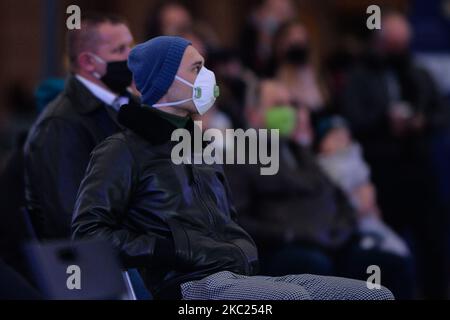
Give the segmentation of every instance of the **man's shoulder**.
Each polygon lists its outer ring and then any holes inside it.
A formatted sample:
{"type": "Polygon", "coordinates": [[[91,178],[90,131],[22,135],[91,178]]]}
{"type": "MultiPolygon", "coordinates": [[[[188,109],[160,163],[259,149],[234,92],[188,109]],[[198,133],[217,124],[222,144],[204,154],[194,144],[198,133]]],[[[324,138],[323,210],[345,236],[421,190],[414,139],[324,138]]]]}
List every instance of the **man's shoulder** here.
{"type": "Polygon", "coordinates": [[[112,135],[105,139],[105,143],[122,143],[127,145],[130,150],[136,150],[136,152],[146,149],[151,149],[151,145],[144,139],[129,129],[125,128],[125,129],[118,132],[112,135]]]}
{"type": "Polygon", "coordinates": [[[94,111],[99,110],[99,108],[104,106],[104,104],[90,93],[88,89],[73,76],[70,76],[66,81],[66,88],[60,93],[58,97],[48,104],[35,123],[38,125],[44,125],[54,119],[63,120],[73,123],[84,124],[87,118],[91,117],[94,111]]]}
{"type": "Polygon", "coordinates": [[[31,143],[37,139],[47,136],[55,138],[54,135],[61,134],[65,132],[72,132],[81,133],[85,125],[83,120],[79,114],[73,109],[73,107],[66,97],[62,93],[43,110],[30,129],[27,140],[27,144],[31,143]]]}
{"type": "Polygon", "coordinates": [[[35,128],[49,126],[57,122],[60,123],[62,122],[76,124],[82,124],[83,122],[82,117],[76,110],[73,104],[63,91],[57,98],[48,104],[46,108],[44,109],[35,122],[33,126],[35,128]]]}
{"type": "Polygon", "coordinates": [[[108,152],[113,152],[111,150],[120,150],[128,152],[133,155],[133,158],[142,163],[162,158],[170,157],[170,153],[167,145],[161,146],[154,145],[131,130],[129,129],[125,129],[108,137],[95,148],[98,149],[102,148],[108,152]]]}
{"type": "MultiPolygon", "coordinates": [[[[28,145],[37,139],[43,139],[44,136],[51,137],[57,134],[80,135],[80,139],[85,135],[90,135],[94,132],[98,131],[97,127],[99,123],[105,120],[110,120],[110,116],[106,112],[102,113],[92,112],[85,112],[81,100],[68,92],[70,88],[66,88],[59,96],[49,103],[35,121],[30,129],[27,140],[28,145]]],[[[90,107],[94,105],[100,106],[99,102],[95,100],[89,100],[85,99],[85,101],[90,107]]],[[[96,108],[91,111],[99,110],[96,108]]]]}
{"type": "Polygon", "coordinates": [[[101,144],[128,144],[129,140],[126,130],[122,130],[124,131],[120,131],[106,138],[101,144]]]}
{"type": "Polygon", "coordinates": [[[132,160],[122,164],[132,165],[137,164],[142,162],[144,156],[143,151],[144,149],[141,142],[136,139],[140,138],[128,130],[123,130],[108,137],[97,145],[92,152],[91,156],[94,158],[99,158],[106,159],[108,162],[113,163],[120,159],[125,159],[132,160]]]}
{"type": "Polygon", "coordinates": [[[124,148],[130,151],[135,150],[135,152],[138,152],[140,148],[144,148],[142,139],[127,128],[114,134],[108,137],[96,147],[96,149],[103,148],[109,149],[113,149],[124,148]]]}

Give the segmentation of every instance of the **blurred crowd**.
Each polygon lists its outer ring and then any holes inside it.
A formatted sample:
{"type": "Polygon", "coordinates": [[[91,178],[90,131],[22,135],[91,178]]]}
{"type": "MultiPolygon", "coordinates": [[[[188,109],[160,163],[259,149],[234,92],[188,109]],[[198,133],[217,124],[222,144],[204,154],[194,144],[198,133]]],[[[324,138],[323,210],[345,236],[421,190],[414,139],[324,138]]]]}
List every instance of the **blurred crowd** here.
{"type": "MultiPolygon", "coordinates": [[[[215,107],[202,117],[204,129],[211,128],[264,128],[280,130],[280,170],[276,176],[261,176],[256,165],[226,165],[226,171],[241,224],[257,242],[261,263],[260,273],[274,276],[304,273],[342,276],[364,280],[368,278],[367,267],[374,264],[381,268],[383,285],[391,289],[397,298],[447,298],[450,281],[450,247],[449,226],[450,204],[446,187],[448,183],[442,179],[449,171],[450,112],[448,100],[442,95],[430,74],[416,62],[410,48],[413,35],[407,17],[398,11],[383,11],[381,30],[372,32],[359,50],[343,46],[328,56],[320,58],[311,42],[309,31],[297,17],[295,3],[288,0],[263,0],[248,14],[244,29],[240,33],[240,46],[232,49],[221,46],[219,39],[205,22],[194,20],[188,8],[177,2],[164,2],[150,16],[146,31],[149,38],[159,35],[177,35],[188,39],[205,59],[209,69],[215,72],[221,93],[215,107]]],[[[23,226],[21,208],[25,205],[24,162],[22,149],[26,134],[25,129],[17,140],[15,148],[4,161],[0,182],[0,211],[5,220],[0,226],[1,254],[3,260],[27,279],[27,271],[18,249],[29,236],[23,226]]],[[[35,104],[39,113],[64,89],[64,79],[53,78],[46,80],[35,89],[35,104]]],[[[214,141],[227,150],[227,141],[214,141]]]]}

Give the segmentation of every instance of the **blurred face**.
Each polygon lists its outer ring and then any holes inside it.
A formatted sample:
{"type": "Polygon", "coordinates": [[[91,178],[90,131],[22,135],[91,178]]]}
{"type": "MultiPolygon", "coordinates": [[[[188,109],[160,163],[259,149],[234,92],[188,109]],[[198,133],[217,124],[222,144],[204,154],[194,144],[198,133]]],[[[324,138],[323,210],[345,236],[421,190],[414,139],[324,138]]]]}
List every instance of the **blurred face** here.
{"type": "MultiPolygon", "coordinates": [[[[196,49],[192,46],[188,46],[185,51],[178,70],[177,75],[192,84],[194,84],[199,73],[204,64],[204,59],[196,49]]],[[[175,80],[174,81],[166,94],[161,100],[163,102],[170,102],[179,101],[193,97],[193,90],[194,89],[179,81],[175,80]]],[[[177,106],[165,107],[170,108],[180,115],[195,114],[197,111],[193,101],[190,101],[177,106]]]]}
{"type": "Polygon", "coordinates": [[[266,8],[266,10],[280,22],[284,22],[290,20],[294,15],[295,10],[293,10],[293,5],[291,0],[267,0],[265,4],[266,8]]]}
{"type": "Polygon", "coordinates": [[[106,73],[106,64],[94,58],[93,53],[106,62],[123,61],[127,59],[133,44],[133,37],[128,27],[124,24],[117,24],[105,23],[98,26],[97,31],[98,38],[97,41],[97,46],[90,51],[87,50],[79,55],[79,64],[81,69],[89,74],[96,72],[102,76],[106,73]]]}
{"type": "Polygon", "coordinates": [[[345,128],[337,128],[331,130],[322,141],[320,147],[320,152],[324,154],[333,154],[348,147],[351,143],[351,139],[349,131],[345,128]]]}
{"type": "Polygon", "coordinates": [[[301,45],[305,46],[308,45],[308,35],[306,30],[302,25],[298,24],[296,24],[289,28],[281,44],[280,44],[283,49],[285,49],[293,45],[301,45]]]}
{"type": "Polygon", "coordinates": [[[191,26],[192,22],[191,16],[187,10],[181,6],[177,5],[169,5],[162,10],[161,15],[161,30],[163,35],[179,35],[183,31],[187,29],[191,26]]]}
{"type": "Polygon", "coordinates": [[[260,88],[260,105],[250,110],[249,114],[249,123],[255,128],[261,129],[262,128],[273,130],[273,129],[278,130],[279,137],[286,138],[291,138],[296,126],[296,109],[291,106],[291,97],[289,92],[285,86],[278,82],[271,80],[266,80],[261,83],[260,88]]]}
{"type": "Polygon", "coordinates": [[[402,15],[398,14],[394,14],[386,17],[382,22],[381,35],[380,33],[382,49],[388,53],[399,53],[403,52],[408,49],[410,43],[411,37],[411,30],[408,22],[402,15]]]}
{"type": "Polygon", "coordinates": [[[290,94],[287,88],[283,85],[274,81],[268,81],[270,80],[261,82],[260,91],[260,98],[259,96],[260,105],[256,109],[256,111],[250,114],[250,121],[252,126],[256,128],[265,128],[265,116],[267,111],[277,106],[287,106],[291,104],[290,94]]]}
{"type": "Polygon", "coordinates": [[[207,53],[207,51],[205,45],[201,39],[195,34],[191,32],[190,33],[184,34],[183,33],[182,37],[191,42],[193,47],[197,50],[199,54],[205,58],[207,53]]]}
{"type": "Polygon", "coordinates": [[[290,27],[286,30],[286,33],[282,35],[280,40],[275,50],[277,50],[277,57],[280,59],[285,58],[289,51],[293,48],[303,48],[307,49],[309,45],[308,34],[306,30],[303,26],[299,24],[295,24],[290,27]]]}
{"type": "Polygon", "coordinates": [[[268,81],[261,85],[261,103],[260,110],[264,113],[275,106],[284,105],[290,105],[290,94],[288,90],[284,85],[277,83],[268,81]]]}

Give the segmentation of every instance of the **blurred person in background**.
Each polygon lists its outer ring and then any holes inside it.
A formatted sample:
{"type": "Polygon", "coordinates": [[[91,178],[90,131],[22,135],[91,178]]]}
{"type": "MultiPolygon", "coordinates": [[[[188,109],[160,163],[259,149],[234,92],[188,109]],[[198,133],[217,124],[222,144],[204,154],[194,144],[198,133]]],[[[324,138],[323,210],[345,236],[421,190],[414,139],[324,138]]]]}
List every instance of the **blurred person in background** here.
{"type": "MultiPolygon", "coordinates": [[[[25,131],[17,138],[17,143],[13,150],[7,159],[6,164],[0,175],[0,218],[3,223],[0,226],[0,255],[7,264],[17,272],[25,277],[28,281],[32,282],[32,277],[23,253],[22,247],[25,242],[34,240],[34,235],[30,232],[27,218],[24,214],[25,198],[24,158],[23,149],[27,132],[25,131]]],[[[54,78],[50,78],[41,82],[37,87],[34,94],[35,102],[33,104],[36,108],[35,113],[39,115],[43,110],[45,106],[58,96],[64,90],[64,79],[54,78]]]]}
{"type": "Polygon", "coordinates": [[[196,46],[206,54],[208,54],[217,47],[221,45],[218,37],[211,26],[203,20],[199,19],[194,19],[190,10],[182,1],[173,0],[165,1],[160,1],[151,10],[145,32],[149,38],[160,36],[176,36],[185,37],[194,40],[196,46]]]}
{"type": "Polygon", "coordinates": [[[147,34],[148,38],[151,38],[162,35],[177,36],[191,29],[193,25],[193,19],[191,14],[187,8],[179,1],[174,1],[170,0],[168,1],[160,1],[155,8],[152,8],[147,27],[147,34]]]}
{"type": "Polygon", "coordinates": [[[30,131],[24,148],[25,156],[25,183],[27,208],[40,239],[65,238],[70,237],[70,224],[77,191],[87,165],[91,151],[100,142],[120,129],[116,117],[120,106],[125,103],[133,103],[136,99],[127,91],[132,82],[132,76],[127,67],[127,58],[133,43],[133,38],[123,18],[105,14],[83,14],[81,29],[68,31],[67,36],[67,52],[70,62],[70,74],[67,79],[64,91],[52,102],[45,109],[36,121],[30,131]]]}
{"type": "Polygon", "coordinates": [[[65,82],[65,78],[59,78],[51,77],[46,79],[45,79],[37,85],[34,94],[36,101],[37,113],[40,114],[50,102],[51,102],[64,90],[65,82]]]}
{"type": "Polygon", "coordinates": [[[361,279],[366,279],[366,270],[369,265],[378,265],[383,271],[383,284],[390,288],[399,299],[412,298],[412,278],[410,262],[402,256],[380,250],[373,246],[364,246],[362,238],[357,229],[357,214],[345,193],[330,180],[320,167],[311,148],[313,141],[313,134],[309,118],[310,111],[302,106],[300,114],[305,119],[298,119],[297,111],[291,104],[292,99],[289,91],[282,83],[272,80],[265,80],[256,89],[253,104],[247,110],[249,124],[255,128],[280,129],[280,168],[278,174],[271,176],[261,176],[257,165],[227,165],[226,169],[237,210],[240,214],[240,224],[254,237],[259,249],[262,272],[271,275],[295,273],[309,273],[335,275],[361,279]]]}
{"type": "Polygon", "coordinates": [[[247,128],[247,123],[245,117],[242,116],[247,97],[246,95],[248,88],[255,84],[258,80],[255,74],[243,64],[237,52],[227,49],[222,48],[211,53],[210,57],[211,65],[214,69],[218,80],[221,84],[221,99],[217,103],[217,109],[225,113],[232,123],[232,128],[247,128]]]}
{"type": "Polygon", "coordinates": [[[249,17],[245,24],[241,34],[240,45],[240,51],[242,54],[242,61],[259,76],[267,74],[267,70],[269,66],[273,52],[273,42],[278,29],[284,24],[296,18],[297,12],[295,3],[291,0],[262,0],[258,6],[249,14],[249,17]]]}
{"type": "Polygon", "coordinates": [[[439,130],[449,125],[450,121],[449,112],[432,78],[425,70],[415,63],[410,50],[410,45],[412,34],[410,26],[404,15],[396,12],[383,13],[382,28],[375,36],[362,63],[355,66],[351,72],[347,83],[343,90],[339,104],[341,114],[349,121],[350,127],[356,138],[362,144],[365,156],[372,169],[374,183],[377,187],[380,207],[388,224],[411,241],[411,246],[417,257],[421,280],[421,288],[425,297],[446,297],[449,265],[446,256],[448,251],[446,234],[448,233],[448,216],[438,198],[436,178],[430,159],[430,139],[439,130]]]}
{"type": "Polygon", "coordinates": [[[357,142],[353,140],[346,122],[342,117],[334,115],[322,117],[318,121],[314,142],[318,155],[318,161],[321,167],[335,185],[339,186],[346,194],[357,214],[358,230],[369,237],[363,240],[368,247],[378,246],[382,251],[390,252],[403,257],[410,257],[410,253],[406,243],[387,226],[383,223],[381,213],[376,198],[376,190],[370,179],[370,168],[363,158],[361,146],[357,142]]]}
{"type": "Polygon", "coordinates": [[[160,36],[178,36],[183,37],[191,41],[200,52],[206,56],[217,49],[220,45],[219,38],[210,25],[203,20],[199,19],[194,19],[189,7],[185,5],[182,1],[173,0],[165,1],[160,0],[151,10],[145,32],[148,38],[160,36]]]}
{"type": "Polygon", "coordinates": [[[24,136],[36,117],[36,104],[33,95],[23,84],[21,80],[17,79],[9,79],[6,88],[4,88],[4,104],[0,109],[0,170],[3,170],[11,154],[15,151],[22,141],[24,136]]]}
{"type": "Polygon", "coordinates": [[[349,80],[350,71],[359,63],[365,49],[365,41],[356,35],[347,32],[340,37],[337,44],[325,58],[321,67],[323,71],[323,77],[325,81],[325,87],[327,94],[327,106],[326,110],[329,112],[338,113],[341,96],[349,80]]]}
{"type": "Polygon", "coordinates": [[[271,73],[275,78],[286,86],[290,92],[293,102],[298,106],[304,107],[316,111],[322,109],[325,105],[326,101],[323,87],[320,82],[319,74],[312,62],[310,40],[306,28],[301,24],[297,22],[290,22],[281,26],[276,35],[273,45],[273,58],[271,67],[272,69],[271,73]]]}

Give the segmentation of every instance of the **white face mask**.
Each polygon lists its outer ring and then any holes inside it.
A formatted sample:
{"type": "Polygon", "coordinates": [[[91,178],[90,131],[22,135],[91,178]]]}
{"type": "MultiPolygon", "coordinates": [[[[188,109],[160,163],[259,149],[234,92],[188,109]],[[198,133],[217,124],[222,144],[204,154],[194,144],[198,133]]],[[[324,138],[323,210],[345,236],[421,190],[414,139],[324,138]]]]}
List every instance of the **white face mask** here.
{"type": "Polygon", "coordinates": [[[175,76],[175,79],[193,88],[193,97],[179,101],[166,103],[154,104],[153,107],[159,107],[174,106],[182,104],[188,102],[192,100],[199,114],[202,115],[208,111],[213,105],[216,99],[219,95],[219,87],[217,86],[215,77],[214,73],[203,66],[200,71],[193,85],[189,82],[178,76],[175,76]]]}

